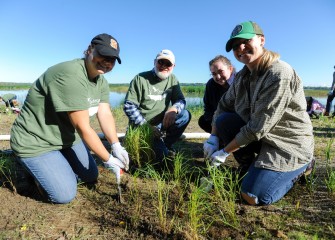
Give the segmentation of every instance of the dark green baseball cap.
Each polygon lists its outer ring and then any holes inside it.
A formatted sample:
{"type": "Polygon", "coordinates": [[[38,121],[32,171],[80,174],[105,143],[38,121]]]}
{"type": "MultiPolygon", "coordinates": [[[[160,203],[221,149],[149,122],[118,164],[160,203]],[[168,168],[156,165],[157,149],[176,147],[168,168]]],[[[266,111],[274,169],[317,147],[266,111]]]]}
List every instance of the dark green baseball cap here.
{"type": "Polygon", "coordinates": [[[232,47],[232,43],[235,38],[250,39],[254,37],[256,35],[264,35],[262,30],[255,22],[251,21],[247,21],[237,25],[233,30],[229,39],[226,44],[226,50],[227,52],[231,51],[232,47]]]}

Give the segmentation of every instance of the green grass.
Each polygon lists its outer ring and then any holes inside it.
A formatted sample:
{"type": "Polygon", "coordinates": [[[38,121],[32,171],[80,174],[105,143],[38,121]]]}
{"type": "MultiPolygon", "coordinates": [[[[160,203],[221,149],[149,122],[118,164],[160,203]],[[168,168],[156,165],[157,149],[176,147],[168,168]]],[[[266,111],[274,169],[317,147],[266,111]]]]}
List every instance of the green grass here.
{"type": "MultiPolygon", "coordinates": [[[[151,133],[150,128],[129,129],[129,137],[124,139],[123,144],[139,168],[128,177],[124,192],[125,204],[117,208],[116,202],[112,200],[113,192],[112,175],[102,172],[97,189],[89,190],[83,185],[78,188],[81,194],[66,210],[81,204],[85,201],[91,201],[87,206],[87,211],[91,211],[104,223],[99,225],[100,231],[104,233],[116,226],[115,222],[125,222],[125,239],[130,228],[135,231],[148,225],[147,232],[149,238],[158,232],[155,239],[174,239],[229,239],[278,239],[277,235],[289,239],[331,239],[335,237],[335,219],[333,203],[334,199],[335,174],[334,165],[334,153],[335,119],[323,117],[319,119],[313,119],[313,124],[315,136],[315,156],[317,160],[317,168],[309,178],[306,187],[297,184],[283,199],[269,207],[253,207],[242,204],[239,194],[239,176],[232,173],[229,168],[221,168],[211,172],[214,187],[208,194],[199,189],[199,178],[203,176],[204,170],[193,164],[192,154],[195,150],[186,145],[176,156],[171,167],[158,171],[154,167],[155,157],[152,150],[151,133]],[[322,194],[328,191],[327,201],[320,201],[322,194]],[[88,208],[91,204],[95,206],[93,210],[88,208]],[[101,208],[101,213],[94,212],[101,208]]],[[[0,180],[12,189],[15,176],[12,157],[3,155],[0,159],[0,180]]],[[[117,121],[124,121],[122,108],[116,108],[112,110],[117,121]]],[[[203,108],[191,105],[190,110],[195,120],[203,108]]],[[[79,239],[95,238],[84,234],[89,231],[85,225],[83,230],[75,236],[79,239]]],[[[13,236],[20,236],[20,230],[13,229],[13,236]]],[[[28,224],[26,232],[33,231],[33,226],[28,224]]],[[[1,238],[9,238],[5,233],[0,233],[1,238]]],[[[203,140],[197,142],[202,145],[203,140]]],[[[23,227],[24,223],[17,224],[23,227]]],[[[32,238],[27,235],[27,239],[32,238]]]]}

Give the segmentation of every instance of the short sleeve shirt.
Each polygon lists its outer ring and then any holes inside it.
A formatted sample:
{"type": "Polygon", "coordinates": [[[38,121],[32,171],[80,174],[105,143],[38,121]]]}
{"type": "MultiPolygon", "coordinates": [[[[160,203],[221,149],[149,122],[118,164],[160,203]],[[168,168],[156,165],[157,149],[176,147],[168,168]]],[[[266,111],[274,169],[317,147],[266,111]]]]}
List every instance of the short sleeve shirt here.
{"type": "Polygon", "coordinates": [[[30,89],[20,114],[14,123],[11,132],[11,147],[16,154],[21,157],[33,157],[54,150],[58,150],[69,147],[81,139],[69,119],[67,112],[71,111],[88,110],[90,116],[94,116],[97,112],[99,103],[109,103],[109,87],[105,78],[101,75],[96,78],[95,81],[89,81],[87,74],[85,64],[83,59],[77,59],[70,61],[61,63],[49,68],[44,74],[36,80],[30,89]]]}
{"type": "Polygon", "coordinates": [[[185,99],[182,92],[180,88],[179,82],[173,73],[166,80],[161,80],[155,75],[153,71],[148,71],[139,74],[135,76],[131,83],[125,99],[132,102],[137,105],[139,110],[143,116],[149,123],[154,125],[159,123],[164,119],[164,115],[170,104],[173,104],[177,101],[185,99]]]}

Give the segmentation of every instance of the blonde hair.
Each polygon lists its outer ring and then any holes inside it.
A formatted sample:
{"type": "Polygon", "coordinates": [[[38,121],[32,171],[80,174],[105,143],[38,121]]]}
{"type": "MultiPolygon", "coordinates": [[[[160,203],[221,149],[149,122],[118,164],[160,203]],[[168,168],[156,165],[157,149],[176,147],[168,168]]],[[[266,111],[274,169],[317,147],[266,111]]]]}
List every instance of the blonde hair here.
{"type": "Polygon", "coordinates": [[[279,60],[280,56],[278,53],[268,50],[264,48],[263,47],[264,52],[257,66],[256,71],[258,75],[262,75],[274,62],[279,60]]]}

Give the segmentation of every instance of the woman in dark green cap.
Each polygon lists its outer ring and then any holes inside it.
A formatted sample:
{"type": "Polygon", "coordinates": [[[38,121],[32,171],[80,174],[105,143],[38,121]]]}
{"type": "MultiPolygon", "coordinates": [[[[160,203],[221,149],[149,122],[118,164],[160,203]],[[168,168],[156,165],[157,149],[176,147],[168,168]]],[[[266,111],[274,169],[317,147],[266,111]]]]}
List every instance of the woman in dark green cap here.
{"type": "Polygon", "coordinates": [[[246,202],[252,205],[268,205],[281,199],[292,187],[295,181],[301,176],[310,172],[314,164],[313,155],[314,147],[313,128],[309,117],[306,111],[306,102],[301,79],[290,65],[279,59],[280,55],[264,48],[265,38],[262,29],[254,22],[248,21],[240,24],[235,27],[226,45],[226,52],[233,50],[236,59],[245,65],[241,71],[237,73],[233,84],[219,102],[213,121],[213,128],[210,138],[204,145],[205,156],[209,158],[212,166],[218,166],[223,163],[228,155],[232,153],[246,174],[242,180],[241,195],[246,202]],[[219,151],[219,139],[223,142],[225,147],[219,151]]]}

